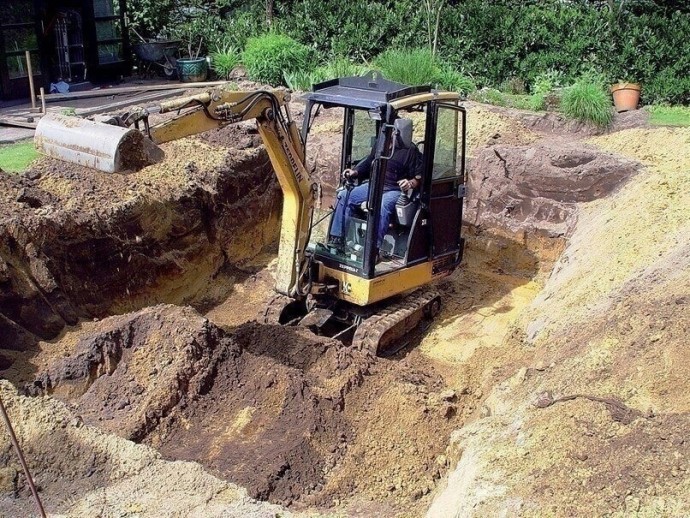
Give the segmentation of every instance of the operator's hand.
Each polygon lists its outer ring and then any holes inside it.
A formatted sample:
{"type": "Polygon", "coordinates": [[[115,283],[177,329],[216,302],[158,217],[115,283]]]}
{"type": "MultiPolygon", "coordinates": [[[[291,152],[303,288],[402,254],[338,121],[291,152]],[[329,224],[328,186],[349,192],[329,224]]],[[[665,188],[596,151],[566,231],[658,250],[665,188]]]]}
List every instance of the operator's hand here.
{"type": "Polygon", "coordinates": [[[345,169],[342,174],[345,179],[353,179],[357,177],[358,175],[358,171],[350,168],[349,169],[345,169]]]}
{"type": "Polygon", "coordinates": [[[414,179],[403,179],[397,182],[399,186],[402,191],[406,191],[417,188],[419,184],[419,182],[417,179],[413,178],[414,179]]]}

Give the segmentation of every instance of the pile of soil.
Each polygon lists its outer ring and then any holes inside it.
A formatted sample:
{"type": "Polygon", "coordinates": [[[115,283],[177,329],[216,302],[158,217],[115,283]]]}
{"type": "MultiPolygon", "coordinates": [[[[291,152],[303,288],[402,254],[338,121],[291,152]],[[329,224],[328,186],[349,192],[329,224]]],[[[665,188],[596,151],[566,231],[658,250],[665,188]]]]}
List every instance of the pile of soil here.
{"type": "Polygon", "coordinates": [[[150,444],[168,458],[198,461],[217,475],[242,485],[255,497],[288,504],[324,484],[324,474],[338,461],[352,433],[341,412],[350,389],[361,383],[371,360],[370,356],[342,347],[338,342],[318,338],[303,330],[250,323],[226,333],[188,307],[156,306],[128,315],[107,319],[77,344],[73,355],[57,363],[37,379],[30,390],[35,394],[49,394],[72,404],[73,410],[86,422],[127,439],[150,444]]]}
{"type": "MultiPolygon", "coordinates": [[[[84,424],[82,419],[55,398],[21,396],[9,382],[1,380],[0,394],[26,458],[46,512],[51,516],[64,516],[90,518],[94,516],[214,516],[272,518],[278,515],[291,516],[285,510],[270,504],[251,500],[243,489],[212,476],[196,463],[162,461],[160,454],[148,447],[136,444],[84,424]]],[[[5,432],[0,437],[0,516],[36,516],[36,508],[18,459],[5,432]]]]}
{"type": "Polygon", "coordinates": [[[553,238],[569,235],[575,226],[579,204],[605,197],[619,189],[639,168],[639,162],[608,153],[604,153],[591,146],[575,143],[564,143],[556,147],[550,142],[525,146],[492,145],[477,152],[477,156],[471,161],[468,189],[469,195],[465,217],[473,226],[504,230],[514,234],[539,232],[553,238]]]}
{"type": "Polygon", "coordinates": [[[591,138],[588,143],[642,162],[646,166],[617,192],[579,207],[577,224],[562,255],[540,293],[521,309],[502,341],[476,349],[465,365],[483,371],[487,392],[478,421],[454,434],[453,443],[463,450],[463,456],[427,515],[438,516],[514,514],[682,516],[690,513],[690,474],[688,442],[682,435],[690,424],[690,401],[687,388],[688,364],[685,360],[690,314],[687,309],[690,286],[690,189],[688,144],[690,132],[687,128],[634,128],[591,138]],[[487,380],[486,373],[501,366],[502,374],[487,380]]]}
{"type": "Polygon", "coordinates": [[[474,407],[463,402],[472,395],[450,391],[432,364],[418,356],[375,362],[371,356],[301,329],[262,325],[252,322],[224,331],[189,308],[160,305],[131,314],[109,318],[90,326],[67,357],[54,362],[27,390],[34,395],[49,395],[68,403],[72,412],[87,424],[124,438],[150,445],[168,459],[196,461],[217,476],[245,487],[252,497],[298,507],[339,505],[347,501],[387,501],[387,510],[396,513],[413,505],[421,512],[451,459],[446,456],[446,437],[474,407]]]}

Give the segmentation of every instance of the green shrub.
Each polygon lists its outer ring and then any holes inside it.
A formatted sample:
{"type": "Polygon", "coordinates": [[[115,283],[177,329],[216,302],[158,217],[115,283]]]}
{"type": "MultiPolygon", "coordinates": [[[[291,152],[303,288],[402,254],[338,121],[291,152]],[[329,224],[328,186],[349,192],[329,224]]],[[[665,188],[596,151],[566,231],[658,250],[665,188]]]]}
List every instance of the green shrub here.
{"type": "Polygon", "coordinates": [[[277,86],[285,83],[285,74],[304,69],[311,70],[310,61],[312,54],[311,49],[288,36],[276,33],[270,33],[257,37],[248,39],[246,48],[242,55],[242,61],[246,68],[248,76],[253,80],[277,86]]]}
{"type": "Polygon", "coordinates": [[[556,89],[563,85],[564,77],[562,72],[551,69],[536,76],[531,86],[531,94],[528,101],[528,109],[535,111],[542,111],[548,109],[556,109],[559,105],[560,97],[554,93],[556,89]]]}
{"type": "Polygon", "coordinates": [[[436,82],[439,88],[459,93],[465,96],[477,90],[476,84],[471,78],[449,67],[444,67],[439,72],[436,79],[436,82]]]}
{"type": "Polygon", "coordinates": [[[311,72],[300,70],[290,72],[284,72],[284,82],[290,90],[297,91],[310,91],[313,84],[314,84],[322,81],[317,78],[315,71],[311,72]]]}
{"type": "Polygon", "coordinates": [[[531,91],[532,94],[541,95],[545,95],[557,88],[563,86],[564,75],[560,72],[555,70],[549,70],[549,71],[538,74],[535,78],[532,84],[531,91]]]}
{"type": "Polygon", "coordinates": [[[505,97],[499,90],[492,88],[485,87],[473,93],[469,96],[469,99],[478,102],[500,106],[507,106],[507,101],[505,97]]]}
{"type": "Polygon", "coordinates": [[[292,90],[306,91],[311,90],[312,85],[328,80],[342,77],[361,76],[368,72],[367,66],[357,64],[352,62],[346,58],[336,58],[336,59],[311,71],[300,70],[291,72],[286,72],[284,76],[287,86],[292,90]]]}
{"type": "Polygon", "coordinates": [[[335,78],[355,76],[363,76],[368,70],[366,66],[354,63],[345,57],[337,57],[324,66],[316,68],[316,76],[321,78],[322,81],[335,78]]]}
{"type": "Polygon", "coordinates": [[[522,109],[527,110],[532,109],[530,104],[531,96],[524,94],[514,94],[504,93],[503,96],[507,106],[518,109],[522,109]]]}
{"type": "Polygon", "coordinates": [[[546,108],[546,98],[544,94],[531,94],[527,100],[527,109],[534,111],[544,111],[546,108]]]}
{"type": "MultiPolygon", "coordinates": [[[[410,47],[423,46],[426,42],[426,28],[423,14],[418,1],[412,0],[398,0],[394,2],[375,0],[295,0],[288,2],[276,2],[281,30],[328,56],[339,56],[346,55],[358,61],[369,60],[389,48],[410,47]]],[[[255,2],[262,6],[264,2],[255,2]]]]}
{"type": "Polygon", "coordinates": [[[662,72],[648,81],[642,84],[642,90],[641,94],[643,102],[651,104],[658,104],[665,103],[690,105],[690,76],[673,72],[670,68],[662,72]]]}
{"type": "Polygon", "coordinates": [[[434,84],[439,76],[440,70],[435,61],[429,49],[419,48],[420,49],[402,50],[394,49],[388,50],[377,56],[374,62],[375,67],[378,68],[387,79],[409,85],[415,85],[434,84]]]}
{"type": "Polygon", "coordinates": [[[565,90],[561,100],[561,107],[563,112],[567,117],[587,122],[591,122],[599,126],[605,126],[609,125],[612,119],[612,112],[611,99],[608,93],[602,85],[587,77],[583,77],[573,85],[565,90]]]}
{"type": "Polygon", "coordinates": [[[211,67],[216,73],[220,77],[224,79],[228,79],[231,72],[240,62],[240,53],[238,49],[227,45],[221,47],[217,47],[215,51],[211,54],[211,67]]]}
{"type": "Polygon", "coordinates": [[[239,7],[223,19],[223,37],[224,43],[233,47],[240,49],[245,48],[249,38],[258,36],[265,32],[265,7],[262,2],[251,2],[239,7]]]}

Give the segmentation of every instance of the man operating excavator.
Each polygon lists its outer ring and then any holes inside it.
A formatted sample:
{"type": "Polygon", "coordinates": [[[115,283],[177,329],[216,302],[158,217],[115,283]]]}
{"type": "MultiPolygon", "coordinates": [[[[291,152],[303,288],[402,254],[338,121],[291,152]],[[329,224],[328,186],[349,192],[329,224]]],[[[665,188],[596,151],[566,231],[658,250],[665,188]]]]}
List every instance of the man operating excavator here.
{"type": "MultiPolygon", "coordinates": [[[[412,120],[401,118],[395,120],[396,137],[395,148],[392,155],[387,162],[379,223],[377,231],[377,250],[380,250],[385,235],[401,191],[405,192],[420,187],[423,171],[422,155],[412,141],[413,129],[412,120]]],[[[359,206],[368,199],[369,183],[361,183],[354,188],[341,190],[338,194],[329,241],[329,246],[342,249],[345,245],[344,238],[351,215],[352,209],[359,206]]],[[[352,169],[348,169],[343,172],[343,176],[348,180],[368,180],[374,156],[373,148],[368,157],[360,162],[352,169]]]]}

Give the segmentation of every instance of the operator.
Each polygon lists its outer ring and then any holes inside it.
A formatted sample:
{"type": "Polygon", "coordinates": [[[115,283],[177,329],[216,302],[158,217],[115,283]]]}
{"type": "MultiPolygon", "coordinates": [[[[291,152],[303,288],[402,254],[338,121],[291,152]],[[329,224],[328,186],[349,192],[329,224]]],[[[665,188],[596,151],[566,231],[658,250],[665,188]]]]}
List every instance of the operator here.
{"type": "MultiPolygon", "coordinates": [[[[411,119],[400,118],[395,120],[396,138],[395,149],[392,156],[387,162],[379,223],[377,231],[377,257],[401,191],[405,191],[420,188],[423,171],[422,155],[412,141],[413,128],[411,119]]],[[[344,245],[344,237],[351,215],[352,208],[359,206],[368,199],[369,184],[361,184],[349,191],[349,197],[346,190],[341,190],[337,197],[337,202],[331,228],[331,232],[328,245],[342,249],[344,245]]],[[[347,178],[365,180],[369,177],[374,157],[374,149],[368,157],[360,162],[352,169],[344,170],[343,175],[347,178]]]]}

